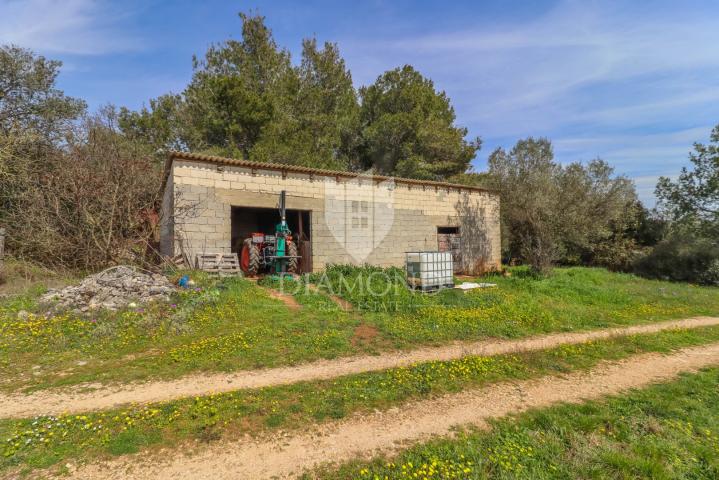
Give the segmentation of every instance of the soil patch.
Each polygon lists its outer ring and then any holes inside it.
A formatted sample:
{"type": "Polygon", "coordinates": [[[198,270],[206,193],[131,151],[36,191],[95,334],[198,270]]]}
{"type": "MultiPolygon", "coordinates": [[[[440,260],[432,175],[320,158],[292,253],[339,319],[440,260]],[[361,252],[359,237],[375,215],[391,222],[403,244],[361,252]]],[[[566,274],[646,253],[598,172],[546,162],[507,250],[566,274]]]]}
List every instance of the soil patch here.
{"type": "Polygon", "coordinates": [[[328,297],[345,312],[349,312],[353,310],[353,305],[348,301],[336,295],[331,294],[323,292],[314,284],[308,284],[310,290],[316,293],[325,295],[328,297]]]}
{"type": "Polygon", "coordinates": [[[349,312],[353,310],[353,308],[352,304],[348,301],[338,296],[334,295],[328,295],[331,300],[335,303],[343,310],[347,312],[349,312]]]}
{"type": "Polygon", "coordinates": [[[355,328],[351,342],[353,346],[359,346],[371,344],[375,338],[380,334],[376,327],[363,322],[355,328]]]}
{"type": "Polygon", "coordinates": [[[273,298],[277,299],[281,301],[290,309],[294,311],[301,309],[301,305],[297,301],[292,295],[284,294],[277,291],[269,288],[265,288],[265,291],[273,298]]]}

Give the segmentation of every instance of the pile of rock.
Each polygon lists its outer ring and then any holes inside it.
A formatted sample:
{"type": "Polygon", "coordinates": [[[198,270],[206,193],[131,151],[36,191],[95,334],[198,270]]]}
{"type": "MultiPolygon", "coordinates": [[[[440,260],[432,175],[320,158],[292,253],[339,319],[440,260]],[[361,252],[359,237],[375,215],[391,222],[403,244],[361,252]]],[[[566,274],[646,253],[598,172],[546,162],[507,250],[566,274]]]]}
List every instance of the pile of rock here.
{"type": "Polygon", "coordinates": [[[57,290],[51,290],[41,297],[41,303],[51,306],[55,309],[66,309],[84,312],[97,309],[104,309],[115,310],[128,306],[132,303],[144,303],[152,301],[167,301],[175,289],[165,276],[159,274],[147,273],[130,266],[116,266],[85,278],[80,284],[57,290]]]}

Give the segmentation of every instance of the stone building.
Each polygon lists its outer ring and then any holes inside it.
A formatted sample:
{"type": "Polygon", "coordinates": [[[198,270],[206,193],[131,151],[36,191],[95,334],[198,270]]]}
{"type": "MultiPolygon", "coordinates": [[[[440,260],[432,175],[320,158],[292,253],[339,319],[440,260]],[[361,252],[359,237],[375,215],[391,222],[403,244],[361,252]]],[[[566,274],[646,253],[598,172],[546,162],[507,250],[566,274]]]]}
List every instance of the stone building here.
{"type": "Polygon", "coordinates": [[[243,240],[255,232],[271,233],[279,219],[277,208],[280,191],[286,190],[289,227],[301,245],[303,271],[316,271],[331,263],[373,264],[383,266],[402,266],[407,251],[453,250],[456,271],[468,272],[499,268],[500,262],[499,194],[491,190],[447,183],[351,173],[296,166],[264,163],[179,152],[170,154],[165,168],[161,230],[161,252],[171,257],[182,253],[192,262],[196,253],[222,253],[239,252],[243,240]]]}

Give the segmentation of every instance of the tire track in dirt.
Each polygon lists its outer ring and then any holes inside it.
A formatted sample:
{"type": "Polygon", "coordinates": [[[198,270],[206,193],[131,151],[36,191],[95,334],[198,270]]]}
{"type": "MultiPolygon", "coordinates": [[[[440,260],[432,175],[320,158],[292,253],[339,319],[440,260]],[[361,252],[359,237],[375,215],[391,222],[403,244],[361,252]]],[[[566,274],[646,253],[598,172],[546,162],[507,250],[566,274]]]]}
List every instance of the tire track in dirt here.
{"type": "Polygon", "coordinates": [[[111,408],[130,403],[149,403],[222,392],[296,383],[302,381],[323,380],[351,374],[382,370],[435,360],[446,361],[470,355],[481,355],[485,356],[546,349],[565,344],[576,344],[588,341],[626,335],[649,333],[678,328],[695,328],[719,325],[719,317],[697,317],[688,319],[617,328],[567,333],[557,333],[514,340],[487,340],[472,342],[459,342],[437,347],[427,347],[406,351],[390,352],[375,356],[360,356],[318,361],[297,366],[238,372],[226,374],[196,374],[172,380],[104,386],[80,385],[70,388],[44,390],[28,394],[0,394],[0,418],[19,418],[47,414],[77,413],[111,408]]]}
{"type": "Polygon", "coordinates": [[[294,477],[307,470],[329,462],[342,462],[358,457],[367,458],[381,451],[391,454],[411,444],[439,435],[451,435],[455,426],[472,425],[486,428],[487,420],[562,402],[575,403],[671,379],[683,372],[692,372],[704,367],[719,364],[719,343],[707,346],[684,349],[670,355],[642,354],[619,362],[605,363],[587,372],[522,381],[496,384],[488,387],[406,404],[382,413],[353,417],[337,423],[315,427],[308,432],[293,436],[226,442],[195,450],[194,454],[188,456],[182,446],[174,451],[167,449],[155,454],[144,454],[82,466],[69,477],[74,479],[121,480],[152,478],[157,480],[184,478],[216,480],[247,478],[253,479],[294,477]]]}

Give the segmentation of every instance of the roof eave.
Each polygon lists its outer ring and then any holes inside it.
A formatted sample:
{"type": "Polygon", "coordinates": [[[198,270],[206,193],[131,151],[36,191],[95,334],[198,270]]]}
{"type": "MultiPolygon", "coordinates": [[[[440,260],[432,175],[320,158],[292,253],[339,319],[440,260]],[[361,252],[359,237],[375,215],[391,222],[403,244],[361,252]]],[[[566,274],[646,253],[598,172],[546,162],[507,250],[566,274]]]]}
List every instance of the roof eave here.
{"type": "MultiPolygon", "coordinates": [[[[168,155],[165,165],[161,191],[164,192],[174,159],[203,162],[224,165],[278,171],[310,174],[322,176],[350,178],[356,178],[361,177],[365,174],[355,172],[339,171],[309,167],[237,159],[187,152],[171,151],[168,155]]],[[[372,178],[378,181],[392,181],[399,184],[415,185],[427,187],[447,188],[452,189],[478,191],[494,194],[499,193],[494,189],[476,186],[471,186],[447,182],[424,180],[378,175],[371,175],[372,178]]]]}

